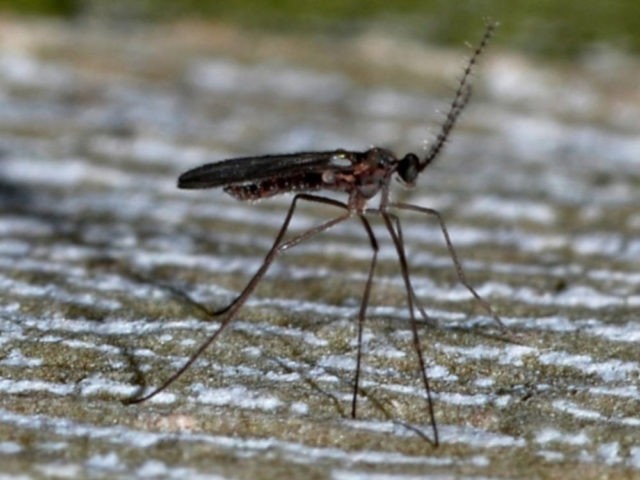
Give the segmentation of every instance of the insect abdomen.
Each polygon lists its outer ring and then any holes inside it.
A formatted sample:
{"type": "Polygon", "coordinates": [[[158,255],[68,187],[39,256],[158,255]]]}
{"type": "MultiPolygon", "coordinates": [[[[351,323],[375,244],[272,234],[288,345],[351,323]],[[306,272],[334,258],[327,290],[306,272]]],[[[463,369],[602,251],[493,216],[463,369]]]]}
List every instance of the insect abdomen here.
{"type": "Polygon", "coordinates": [[[284,177],[275,177],[252,183],[231,185],[224,187],[224,191],[239,200],[248,201],[261,199],[273,196],[281,193],[318,190],[325,187],[320,174],[314,172],[284,177]]]}

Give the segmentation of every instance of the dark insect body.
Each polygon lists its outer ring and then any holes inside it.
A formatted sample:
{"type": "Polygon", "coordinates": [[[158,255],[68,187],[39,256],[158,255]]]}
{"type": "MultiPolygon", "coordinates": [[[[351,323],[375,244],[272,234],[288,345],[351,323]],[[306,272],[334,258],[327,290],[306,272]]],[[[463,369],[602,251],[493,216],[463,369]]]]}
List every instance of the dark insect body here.
{"type": "Polygon", "coordinates": [[[184,189],[223,188],[225,192],[240,200],[257,200],[283,193],[296,192],[277,236],[263,263],[244,289],[230,305],[212,314],[224,316],[218,329],[205,340],[184,365],[151,393],[129,401],[134,404],[149,399],[165,389],[185,372],[195,361],[218,337],[229,324],[263,277],[271,264],[280,253],[353,216],[359,217],[367,234],[373,252],[358,316],[356,367],[353,388],[351,415],[355,419],[361,366],[363,327],[379,250],[378,242],[367,216],[376,215],[381,217],[396,249],[406,290],[413,342],[425,391],[433,438],[429,438],[419,429],[403,424],[434,445],[438,445],[439,439],[432,398],[419,336],[416,309],[427,323],[434,323],[418,303],[411,283],[400,221],[392,209],[413,211],[435,217],[439,223],[459,280],[503,329],[504,325],[488,304],[467,281],[443,219],[438,211],[430,208],[390,201],[389,190],[392,176],[396,176],[407,185],[412,186],[420,173],[440,154],[455,124],[471,95],[470,77],[474,66],[497,26],[492,22],[487,27],[481,41],[475,49],[466,66],[444,122],[434,143],[422,159],[412,152],[399,159],[390,151],[380,148],[372,148],[363,152],[341,150],[236,158],[202,166],[188,171],[179,177],[178,187],[184,189]],[[297,205],[302,201],[324,204],[343,210],[341,215],[300,233],[285,241],[285,236],[297,205]],[[343,202],[311,193],[322,189],[347,193],[348,200],[343,202]],[[380,202],[377,208],[367,208],[368,200],[379,194],[380,202]]]}

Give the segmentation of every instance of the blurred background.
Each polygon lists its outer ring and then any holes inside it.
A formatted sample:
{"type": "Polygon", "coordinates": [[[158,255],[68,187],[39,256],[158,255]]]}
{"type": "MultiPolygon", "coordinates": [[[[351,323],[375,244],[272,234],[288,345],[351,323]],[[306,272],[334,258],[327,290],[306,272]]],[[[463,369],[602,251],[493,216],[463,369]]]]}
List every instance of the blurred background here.
{"type": "Polygon", "coordinates": [[[560,2],[552,0],[469,0],[461,2],[451,2],[444,0],[399,0],[392,2],[381,0],[285,0],[209,1],[187,0],[178,2],[165,0],[1,0],[0,7],[1,12],[19,15],[41,15],[76,21],[90,21],[109,22],[123,29],[145,22],[169,22],[181,19],[194,19],[233,23],[248,29],[261,29],[280,32],[333,35],[348,37],[373,28],[424,39],[434,43],[457,45],[468,39],[469,34],[483,18],[498,19],[503,25],[497,43],[524,52],[564,59],[575,59],[596,49],[609,48],[635,54],[640,48],[640,4],[632,0],[594,1],[567,0],[560,2]]]}

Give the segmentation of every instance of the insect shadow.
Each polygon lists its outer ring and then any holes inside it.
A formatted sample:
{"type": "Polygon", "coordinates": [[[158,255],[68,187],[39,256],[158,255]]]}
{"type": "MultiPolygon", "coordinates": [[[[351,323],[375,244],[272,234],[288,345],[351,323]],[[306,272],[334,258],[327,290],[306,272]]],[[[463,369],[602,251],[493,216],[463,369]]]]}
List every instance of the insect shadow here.
{"type": "Polygon", "coordinates": [[[418,330],[417,311],[426,323],[435,324],[419,303],[411,282],[400,220],[393,210],[407,210],[433,217],[437,220],[459,280],[500,327],[504,331],[504,325],[488,304],[468,282],[441,214],[435,209],[389,200],[391,177],[398,177],[406,186],[413,186],[417,178],[441,153],[459,117],[471,95],[471,77],[473,69],[497,27],[497,23],[489,23],[479,43],[468,60],[437,138],[422,159],[410,152],[400,159],[386,149],[375,147],[363,152],[342,150],[308,152],[235,158],[201,166],[186,172],[179,177],[178,187],[184,189],[198,189],[222,187],[225,192],[242,201],[262,199],[283,193],[296,192],[278,233],[262,264],[239,295],[227,306],[211,313],[216,316],[223,315],[220,325],[195,351],[185,363],[159,386],[146,395],[131,399],[125,403],[140,403],[153,397],[164,390],[182,375],[220,335],[236,316],[278,255],[320,233],[352,217],[359,218],[369,239],[372,255],[358,315],[356,364],[351,405],[351,418],[356,417],[361,367],[363,328],[379,251],[378,241],[367,217],[374,215],[381,217],[395,247],[406,292],[413,343],[425,392],[433,439],[414,426],[398,422],[435,446],[439,445],[439,437],[430,385],[418,330]],[[284,240],[297,206],[301,201],[331,206],[343,211],[340,215],[284,240]],[[311,193],[326,190],[346,193],[349,199],[345,202],[311,193]],[[377,208],[367,207],[368,200],[377,195],[381,198],[377,208]]]}

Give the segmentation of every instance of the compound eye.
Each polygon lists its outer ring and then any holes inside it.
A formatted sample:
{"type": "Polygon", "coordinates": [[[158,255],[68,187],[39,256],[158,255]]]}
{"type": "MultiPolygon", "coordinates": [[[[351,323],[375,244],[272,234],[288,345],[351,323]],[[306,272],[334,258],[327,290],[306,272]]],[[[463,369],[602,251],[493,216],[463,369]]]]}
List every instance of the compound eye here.
{"type": "Polygon", "coordinates": [[[413,184],[418,175],[419,159],[415,154],[409,153],[399,162],[397,170],[398,174],[403,182],[407,184],[413,184]]]}

